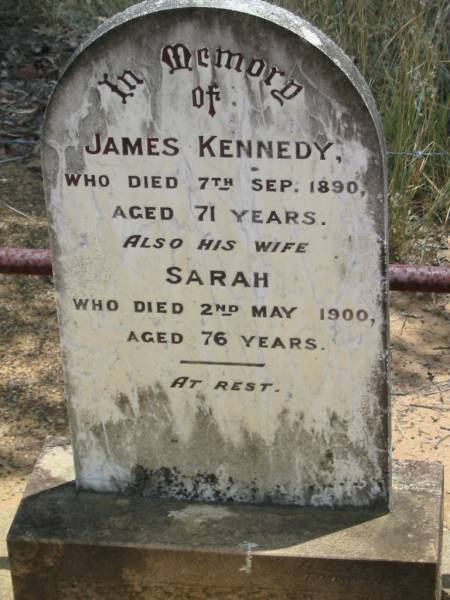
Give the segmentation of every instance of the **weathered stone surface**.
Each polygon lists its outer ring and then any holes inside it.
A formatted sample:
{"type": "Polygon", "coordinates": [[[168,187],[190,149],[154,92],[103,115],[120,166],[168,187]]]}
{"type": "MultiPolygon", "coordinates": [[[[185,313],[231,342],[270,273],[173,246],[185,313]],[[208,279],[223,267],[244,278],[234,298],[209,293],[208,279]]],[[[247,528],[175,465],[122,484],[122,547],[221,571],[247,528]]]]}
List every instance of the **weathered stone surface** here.
{"type": "Polygon", "coordinates": [[[450,600],[450,532],[445,526],[443,531],[442,550],[442,562],[441,566],[442,580],[442,600],[450,600]]]}
{"type": "Polygon", "coordinates": [[[289,507],[209,504],[147,500],[137,495],[128,496],[76,491],[67,469],[71,462],[70,446],[59,446],[54,440],[51,448],[45,450],[36,467],[8,537],[8,544],[16,600],[146,599],[191,600],[215,599],[276,600],[427,600],[438,598],[441,539],[442,469],[440,465],[407,461],[394,463],[392,512],[383,514],[365,511],[335,511],[289,507]]]}
{"type": "Polygon", "coordinates": [[[43,140],[45,181],[53,244],[54,268],[77,479],[80,488],[104,491],[139,489],[146,496],[190,499],[350,507],[388,506],[389,462],[386,293],[386,180],[383,132],[370,92],[350,60],[319,31],[284,10],[259,1],[162,0],[141,3],[100,28],[81,49],[58,85],[47,112],[43,140]]]}

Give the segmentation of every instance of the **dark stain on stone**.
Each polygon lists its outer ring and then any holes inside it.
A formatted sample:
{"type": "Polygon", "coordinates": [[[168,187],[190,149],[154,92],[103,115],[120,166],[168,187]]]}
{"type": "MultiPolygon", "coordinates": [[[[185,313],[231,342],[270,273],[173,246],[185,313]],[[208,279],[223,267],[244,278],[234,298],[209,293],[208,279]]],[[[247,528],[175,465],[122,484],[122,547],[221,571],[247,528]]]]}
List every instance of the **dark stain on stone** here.
{"type": "Polygon", "coordinates": [[[196,404],[185,408],[192,411],[193,429],[188,439],[182,442],[176,428],[169,398],[161,384],[137,390],[137,397],[132,401],[124,394],[119,394],[114,401],[123,418],[94,428],[93,433],[109,455],[108,459],[129,471],[129,481],[116,483],[119,490],[152,498],[169,498],[209,502],[230,502],[317,505],[323,501],[325,505],[345,507],[360,506],[369,508],[373,506],[374,484],[382,499],[376,506],[384,506],[383,500],[386,490],[378,464],[373,464],[364,446],[350,443],[348,434],[349,422],[330,409],[327,426],[320,430],[306,429],[301,411],[294,418],[286,408],[279,416],[273,444],[269,446],[259,435],[241,428],[239,443],[235,444],[222,436],[212,410],[203,394],[197,394],[196,404]],[[353,461],[358,469],[367,475],[364,480],[351,481],[336,479],[335,461],[353,461]],[[292,477],[296,472],[302,485],[297,485],[292,477]],[[322,499],[326,489],[326,501],[322,499]],[[177,445],[171,441],[177,438],[177,445]]]}
{"type": "Polygon", "coordinates": [[[119,393],[117,398],[116,405],[127,418],[131,418],[133,415],[133,411],[130,403],[127,396],[121,393],[119,393]]]}

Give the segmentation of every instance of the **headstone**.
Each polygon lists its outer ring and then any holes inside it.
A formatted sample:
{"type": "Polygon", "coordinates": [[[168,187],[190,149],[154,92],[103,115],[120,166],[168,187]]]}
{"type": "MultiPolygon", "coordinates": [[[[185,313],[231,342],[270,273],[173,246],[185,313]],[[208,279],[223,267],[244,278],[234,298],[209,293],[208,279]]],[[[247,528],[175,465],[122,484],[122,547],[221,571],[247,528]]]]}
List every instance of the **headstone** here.
{"type": "Polygon", "coordinates": [[[346,507],[386,507],[389,499],[389,404],[387,378],[386,173],[382,126],[369,89],[347,56],[320,32],[292,14],[258,0],[167,0],[143,3],[121,14],[98,30],[77,54],[59,82],[48,109],[43,136],[43,159],[67,397],[70,414],[77,483],[82,490],[137,491],[150,498],[346,507]]]}

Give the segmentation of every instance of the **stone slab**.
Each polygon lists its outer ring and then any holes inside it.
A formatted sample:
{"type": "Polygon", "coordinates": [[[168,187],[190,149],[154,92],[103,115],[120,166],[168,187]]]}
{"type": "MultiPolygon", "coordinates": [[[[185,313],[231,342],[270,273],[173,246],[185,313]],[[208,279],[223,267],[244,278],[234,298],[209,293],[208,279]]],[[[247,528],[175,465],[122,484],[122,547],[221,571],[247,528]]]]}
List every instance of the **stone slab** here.
{"type": "Polygon", "coordinates": [[[450,600],[450,532],[445,526],[443,532],[442,555],[441,571],[442,593],[442,600],[450,600]]]}
{"type": "Polygon", "coordinates": [[[8,546],[16,600],[146,599],[287,600],[428,600],[439,597],[443,473],[441,465],[411,461],[394,462],[392,512],[386,513],[323,510],[281,506],[225,505],[146,499],[137,495],[128,496],[77,491],[73,481],[71,448],[68,443],[54,437],[48,441],[37,463],[8,536],[8,546]]]}

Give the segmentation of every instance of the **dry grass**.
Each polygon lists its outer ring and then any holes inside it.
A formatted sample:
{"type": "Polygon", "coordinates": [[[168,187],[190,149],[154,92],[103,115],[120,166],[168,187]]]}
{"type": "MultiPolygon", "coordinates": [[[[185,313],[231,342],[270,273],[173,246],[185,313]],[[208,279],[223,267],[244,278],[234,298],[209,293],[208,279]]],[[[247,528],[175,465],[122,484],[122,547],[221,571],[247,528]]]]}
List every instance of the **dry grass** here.
{"type": "Polygon", "coordinates": [[[354,61],[368,82],[375,96],[383,119],[390,156],[390,245],[391,261],[411,261],[426,262],[435,258],[436,248],[448,232],[450,203],[449,158],[448,149],[449,93],[448,46],[450,6],[446,0],[378,0],[374,2],[366,0],[283,0],[277,3],[300,14],[335,40],[354,61]],[[422,155],[394,154],[403,152],[416,153],[424,151],[422,155]]]}

